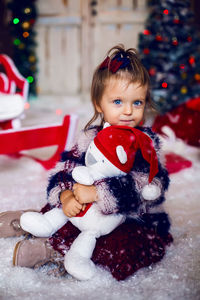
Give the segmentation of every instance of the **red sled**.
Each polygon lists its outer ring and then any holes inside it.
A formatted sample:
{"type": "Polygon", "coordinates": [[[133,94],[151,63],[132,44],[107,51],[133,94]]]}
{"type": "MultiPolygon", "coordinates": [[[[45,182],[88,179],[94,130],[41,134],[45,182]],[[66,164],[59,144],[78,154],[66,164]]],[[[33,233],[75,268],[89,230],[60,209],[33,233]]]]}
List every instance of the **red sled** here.
{"type": "Polygon", "coordinates": [[[28,93],[29,85],[28,81],[20,74],[15,65],[12,59],[5,55],[0,53],[0,66],[4,68],[4,73],[0,71],[0,125],[1,129],[7,129],[20,127],[20,119],[23,114],[25,105],[27,98],[28,93]]]}
{"type": "Polygon", "coordinates": [[[9,155],[16,158],[19,158],[23,156],[29,157],[40,163],[46,170],[53,168],[60,157],[60,154],[65,150],[69,150],[72,145],[76,129],[78,119],[76,115],[66,115],[63,120],[63,124],[55,124],[50,126],[46,126],[25,128],[4,130],[0,131],[0,154],[9,155]],[[57,145],[57,149],[55,153],[49,158],[45,160],[40,159],[26,153],[22,153],[22,151],[34,149],[44,147],[54,146],[57,145]]]}

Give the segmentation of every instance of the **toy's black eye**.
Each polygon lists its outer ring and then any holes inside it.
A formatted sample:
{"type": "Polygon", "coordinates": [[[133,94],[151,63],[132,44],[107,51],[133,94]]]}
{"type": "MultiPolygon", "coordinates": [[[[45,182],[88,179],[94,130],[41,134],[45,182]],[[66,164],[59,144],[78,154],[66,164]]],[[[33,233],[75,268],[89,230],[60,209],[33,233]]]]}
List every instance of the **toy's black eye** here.
{"type": "Polygon", "coordinates": [[[104,160],[101,161],[104,163],[104,160]]]}

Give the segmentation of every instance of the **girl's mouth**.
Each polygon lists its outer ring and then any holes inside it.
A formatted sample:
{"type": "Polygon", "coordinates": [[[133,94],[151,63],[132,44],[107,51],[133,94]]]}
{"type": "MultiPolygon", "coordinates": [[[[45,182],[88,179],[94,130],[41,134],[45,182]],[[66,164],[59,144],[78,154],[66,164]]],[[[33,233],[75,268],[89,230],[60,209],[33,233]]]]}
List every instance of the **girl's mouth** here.
{"type": "Polygon", "coordinates": [[[120,120],[120,122],[129,123],[133,121],[134,120],[120,120]]]}

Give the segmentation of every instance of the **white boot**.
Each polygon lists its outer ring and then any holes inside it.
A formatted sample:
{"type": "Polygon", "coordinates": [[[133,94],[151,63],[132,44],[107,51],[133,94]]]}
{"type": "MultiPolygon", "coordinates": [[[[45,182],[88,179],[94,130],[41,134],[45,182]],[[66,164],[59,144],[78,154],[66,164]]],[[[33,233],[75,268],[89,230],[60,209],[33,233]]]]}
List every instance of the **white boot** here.
{"type": "Polygon", "coordinates": [[[62,209],[58,208],[55,208],[43,214],[35,212],[27,212],[23,214],[22,215],[20,219],[20,224],[23,230],[32,234],[37,237],[49,237],[55,233],[58,230],[68,221],[68,217],[63,213],[62,209]]]}
{"type": "Polygon", "coordinates": [[[83,232],[79,234],[79,235],[75,240],[71,246],[70,250],[66,253],[64,262],[65,268],[68,273],[74,277],[79,280],[88,280],[92,278],[96,271],[96,269],[95,264],[91,261],[92,254],[96,244],[96,238],[94,233],[92,232],[83,232]]]}

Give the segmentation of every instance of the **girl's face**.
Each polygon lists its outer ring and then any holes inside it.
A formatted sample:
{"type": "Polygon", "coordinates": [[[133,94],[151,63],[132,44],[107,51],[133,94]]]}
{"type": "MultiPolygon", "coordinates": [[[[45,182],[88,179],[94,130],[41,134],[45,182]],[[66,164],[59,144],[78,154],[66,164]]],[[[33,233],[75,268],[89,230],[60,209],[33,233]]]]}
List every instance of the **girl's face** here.
{"type": "Polygon", "coordinates": [[[147,86],[142,86],[137,82],[133,83],[129,83],[127,79],[120,79],[110,78],[107,83],[101,100],[99,105],[95,105],[98,112],[103,114],[103,118],[105,122],[107,122],[111,125],[123,125],[131,127],[135,127],[139,125],[139,124],[143,119],[144,112],[145,108],[147,91],[147,86]]]}

